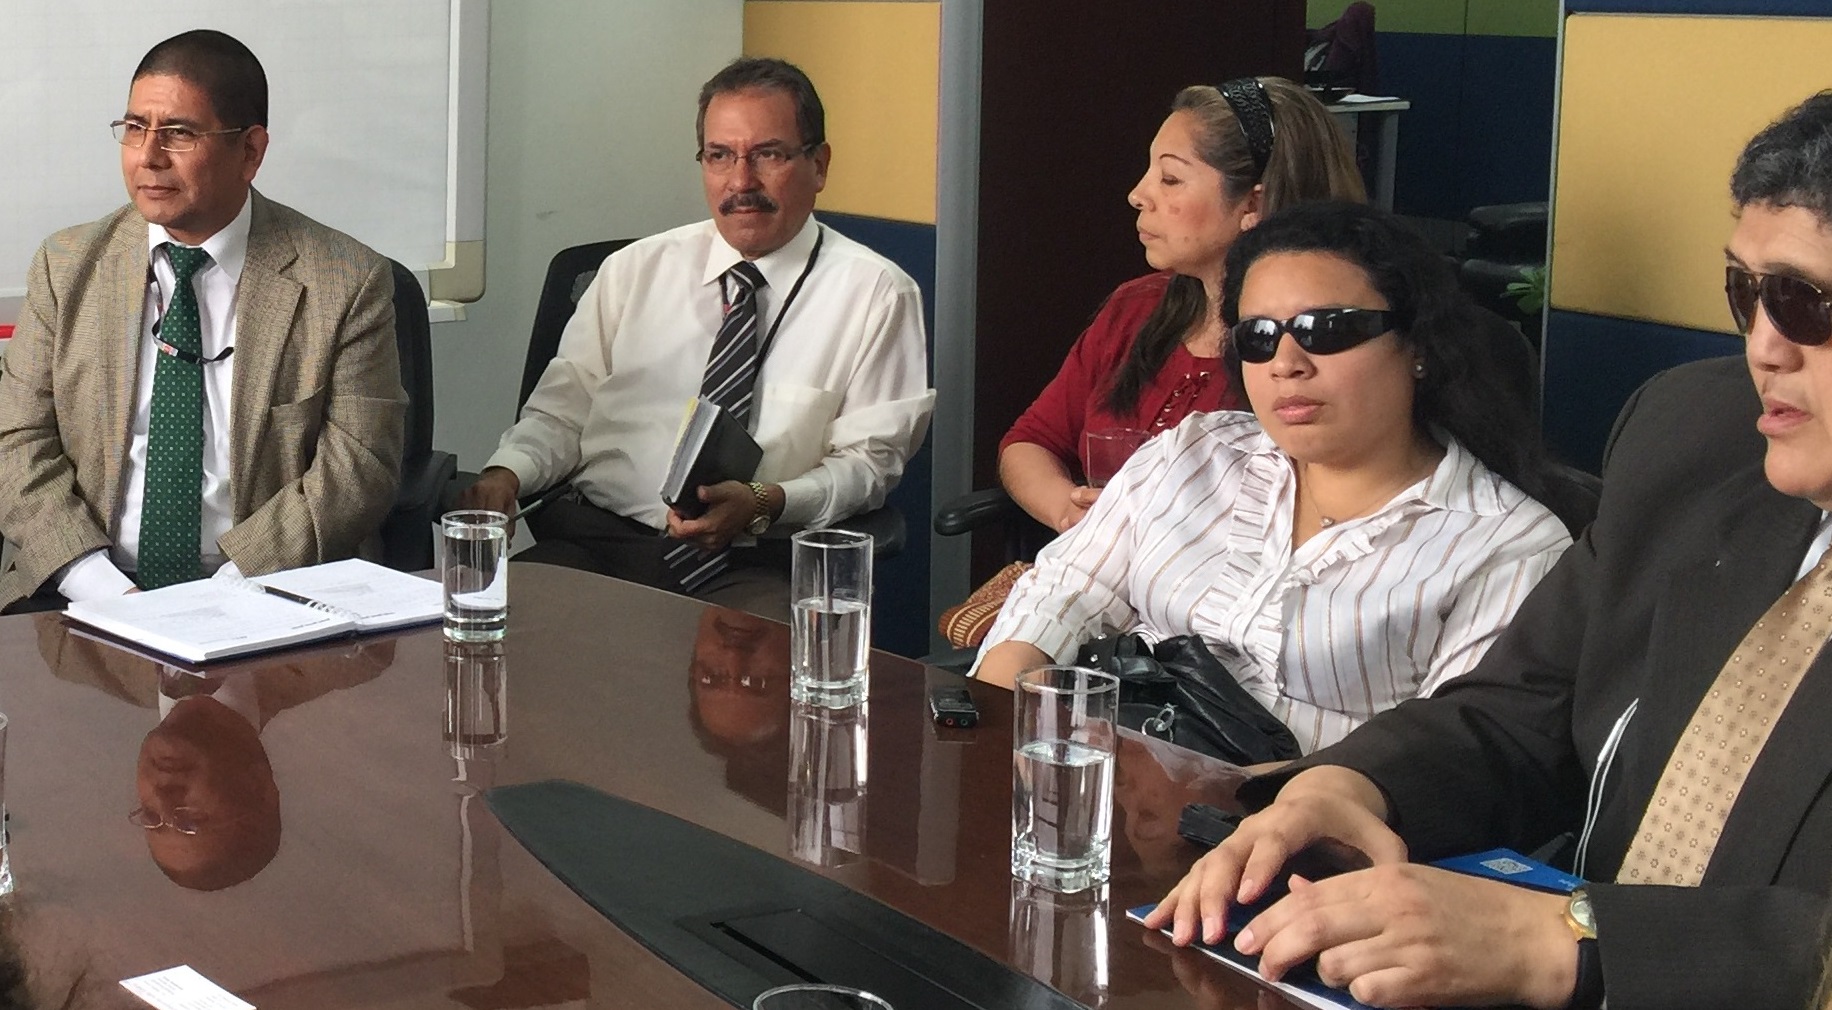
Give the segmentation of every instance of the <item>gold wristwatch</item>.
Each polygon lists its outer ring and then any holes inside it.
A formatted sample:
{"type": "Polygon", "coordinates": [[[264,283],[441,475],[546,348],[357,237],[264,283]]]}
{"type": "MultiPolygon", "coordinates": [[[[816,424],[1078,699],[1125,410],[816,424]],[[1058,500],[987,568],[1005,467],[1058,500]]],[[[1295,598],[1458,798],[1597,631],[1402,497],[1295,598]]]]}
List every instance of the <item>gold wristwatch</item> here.
{"type": "Polygon", "coordinates": [[[1588,893],[1584,888],[1578,888],[1570,894],[1564,913],[1566,923],[1573,933],[1575,938],[1580,941],[1597,939],[1596,921],[1588,893]]]}
{"type": "Polygon", "coordinates": [[[753,481],[748,483],[754,502],[754,510],[753,515],[746,529],[750,535],[756,536],[764,534],[772,524],[769,499],[765,486],[761,483],[753,481]]]}

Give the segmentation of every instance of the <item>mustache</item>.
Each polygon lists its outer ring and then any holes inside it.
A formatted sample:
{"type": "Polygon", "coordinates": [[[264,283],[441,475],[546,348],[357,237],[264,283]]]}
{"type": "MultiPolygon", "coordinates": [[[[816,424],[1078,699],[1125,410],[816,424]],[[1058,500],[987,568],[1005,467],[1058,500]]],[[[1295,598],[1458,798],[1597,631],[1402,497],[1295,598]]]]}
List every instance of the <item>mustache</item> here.
{"type": "Polygon", "coordinates": [[[718,209],[721,214],[730,214],[740,210],[756,210],[773,213],[779,210],[779,205],[768,194],[761,192],[747,192],[731,195],[721,202],[718,209]]]}

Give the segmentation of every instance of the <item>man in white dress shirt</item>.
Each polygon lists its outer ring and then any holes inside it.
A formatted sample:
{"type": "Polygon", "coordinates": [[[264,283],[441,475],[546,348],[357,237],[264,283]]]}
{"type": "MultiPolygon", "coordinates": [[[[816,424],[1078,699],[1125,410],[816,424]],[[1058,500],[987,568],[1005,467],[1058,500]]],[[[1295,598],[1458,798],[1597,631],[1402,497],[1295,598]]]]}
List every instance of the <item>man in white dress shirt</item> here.
{"type": "Polygon", "coordinates": [[[633,243],[606,260],[564,331],[558,352],[477,481],[463,496],[463,505],[513,513],[517,498],[570,478],[574,491],[529,518],[537,543],[519,558],[578,567],[786,619],[788,605],[783,553],[753,546],[771,527],[821,527],[881,505],[925,434],[932,403],[918,287],[894,264],[812,219],[830,160],[820,99],[802,71],[778,59],[735,60],[706,83],[699,98],[699,159],[711,218],[633,243]],[[660,489],[684,411],[694,397],[711,398],[747,424],[765,453],[753,482],[730,480],[698,489],[705,514],[689,519],[662,502],[660,489]]]}
{"type": "Polygon", "coordinates": [[[41,609],[198,578],[226,567],[251,575],[353,556],[375,534],[395,499],[407,400],[399,379],[389,261],[353,240],[264,197],[251,187],[267,148],[267,83],[259,61],[243,44],[222,32],[195,29],[150,49],[133,76],[123,117],[114,123],[130,203],[99,220],[47,238],[32,264],[17,333],[0,363],[0,530],[17,550],[0,579],[0,608],[41,609]]]}

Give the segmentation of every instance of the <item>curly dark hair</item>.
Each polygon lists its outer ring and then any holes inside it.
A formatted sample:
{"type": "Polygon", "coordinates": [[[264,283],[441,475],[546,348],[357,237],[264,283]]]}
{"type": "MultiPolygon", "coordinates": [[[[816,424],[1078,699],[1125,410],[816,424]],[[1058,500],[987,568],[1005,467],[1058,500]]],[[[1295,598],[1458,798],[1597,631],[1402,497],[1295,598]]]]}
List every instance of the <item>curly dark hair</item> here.
{"type": "MultiPolygon", "coordinates": [[[[1295,205],[1269,217],[1237,240],[1227,255],[1220,313],[1226,326],[1239,322],[1239,300],[1246,275],[1254,263],[1266,255],[1285,252],[1319,252],[1334,255],[1361,268],[1400,320],[1397,336],[1425,365],[1414,396],[1414,424],[1447,432],[1493,471],[1541,502],[1546,501],[1546,460],[1529,406],[1503,369],[1490,337],[1496,318],[1482,311],[1461,291],[1450,265],[1410,225],[1392,214],[1367,205],[1345,202],[1317,202],[1295,205]]],[[[1240,362],[1229,347],[1228,360],[1239,384],[1240,362]]]]}
{"type": "Polygon", "coordinates": [[[1812,211],[1824,223],[1832,223],[1832,90],[1820,92],[1791,109],[1755,136],[1741,153],[1731,179],[1731,193],[1738,209],[1758,203],[1776,208],[1799,207],[1812,211]]]}

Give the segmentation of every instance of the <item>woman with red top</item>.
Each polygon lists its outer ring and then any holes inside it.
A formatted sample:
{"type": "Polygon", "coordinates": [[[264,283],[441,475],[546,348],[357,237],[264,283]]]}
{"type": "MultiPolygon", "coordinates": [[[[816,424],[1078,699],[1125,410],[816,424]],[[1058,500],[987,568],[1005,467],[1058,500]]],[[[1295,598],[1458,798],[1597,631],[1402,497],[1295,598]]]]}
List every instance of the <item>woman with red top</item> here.
{"type": "Polygon", "coordinates": [[[1269,76],[1183,89],[1153,142],[1147,172],[1127,198],[1138,213],[1138,233],[1153,274],[1127,282],[1110,295],[1053,380],[1001,440],[999,462],[1001,482],[1016,502],[1037,520],[1061,533],[1081,519],[1099,491],[1082,485],[1081,457],[1084,432],[1127,427],[1153,434],[1174,426],[1190,413],[1242,408],[1243,402],[1221,365],[1223,329],[1218,311],[1223,259],[1238,235],[1281,207],[1309,199],[1366,200],[1351,148],[1331,115],[1302,86],[1269,76]]]}

